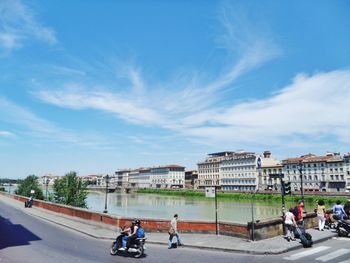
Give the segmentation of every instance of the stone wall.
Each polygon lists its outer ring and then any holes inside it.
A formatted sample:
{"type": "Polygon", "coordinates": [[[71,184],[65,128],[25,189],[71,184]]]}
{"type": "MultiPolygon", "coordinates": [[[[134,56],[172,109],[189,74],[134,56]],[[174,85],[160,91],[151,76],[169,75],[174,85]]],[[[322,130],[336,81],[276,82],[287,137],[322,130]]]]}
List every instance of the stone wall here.
{"type": "MultiPolygon", "coordinates": [[[[130,224],[132,218],[129,218],[95,212],[87,209],[78,208],[39,200],[34,200],[33,205],[34,206],[70,216],[114,226],[121,227],[130,224]]],[[[254,236],[255,240],[260,240],[284,234],[282,218],[268,220],[257,222],[254,226],[254,236]]],[[[179,220],[178,225],[179,231],[185,233],[206,233],[215,234],[216,230],[215,222],[209,221],[199,221],[179,220]]],[[[251,238],[251,223],[243,224],[219,221],[218,224],[219,233],[222,235],[226,235],[249,239],[251,238]]],[[[169,228],[169,220],[164,220],[140,218],[142,226],[149,232],[167,232],[169,228]]],[[[305,223],[306,228],[309,228],[317,226],[317,219],[314,213],[306,214],[305,223]]],[[[1,195],[18,200],[24,203],[28,198],[16,195],[12,195],[4,192],[0,192],[1,195]]]]}

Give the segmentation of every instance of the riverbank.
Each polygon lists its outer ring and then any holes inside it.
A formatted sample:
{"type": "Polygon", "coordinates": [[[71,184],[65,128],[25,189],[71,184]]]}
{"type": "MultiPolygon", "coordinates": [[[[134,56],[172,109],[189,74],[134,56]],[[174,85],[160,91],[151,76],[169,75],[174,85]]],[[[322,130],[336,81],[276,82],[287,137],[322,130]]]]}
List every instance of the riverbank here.
{"type": "MultiPolygon", "coordinates": [[[[189,190],[181,190],[159,189],[138,189],[136,192],[146,194],[155,194],[173,196],[193,197],[206,199],[205,192],[201,191],[189,190]]],[[[252,200],[252,193],[236,193],[217,191],[217,198],[221,200],[243,201],[252,200]]],[[[334,204],[339,199],[343,204],[348,200],[344,197],[339,197],[321,196],[312,195],[314,196],[304,196],[305,203],[313,204],[320,200],[324,200],[326,204],[330,205],[334,204]]],[[[281,203],[282,199],[281,195],[275,194],[266,194],[257,193],[253,195],[255,201],[270,202],[277,202],[281,203]]],[[[285,196],[285,203],[296,203],[300,200],[300,196],[295,196],[285,196]]]]}

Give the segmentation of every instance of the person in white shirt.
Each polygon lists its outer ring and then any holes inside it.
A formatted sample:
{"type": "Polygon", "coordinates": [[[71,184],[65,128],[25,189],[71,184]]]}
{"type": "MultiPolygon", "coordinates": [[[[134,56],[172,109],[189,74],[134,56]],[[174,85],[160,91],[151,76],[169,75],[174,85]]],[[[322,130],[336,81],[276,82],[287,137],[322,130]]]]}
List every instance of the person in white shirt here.
{"type": "Polygon", "coordinates": [[[168,248],[171,249],[172,247],[172,241],[174,236],[176,236],[177,242],[177,246],[181,246],[184,244],[181,241],[177,228],[178,213],[177,215],[176,213],[170,223],[169,236],[168,244],[168,248]]]}
{"type": "Polygon", "coordinates": [[[285,215],[285,221],[284,221],[286,229],[286,233],[287,233],[286,237],[289,243],[290,240],[295,240],[294,233],[294,227],[296,227],[296,223],[294,214],[293,213],[293,208],[290,208],[288,212],[285,215]]]}

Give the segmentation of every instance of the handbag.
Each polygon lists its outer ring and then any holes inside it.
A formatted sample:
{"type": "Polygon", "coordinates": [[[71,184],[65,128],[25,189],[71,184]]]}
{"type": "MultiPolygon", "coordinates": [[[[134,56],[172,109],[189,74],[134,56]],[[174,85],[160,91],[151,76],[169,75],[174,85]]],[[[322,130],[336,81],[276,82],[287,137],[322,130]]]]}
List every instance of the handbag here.
{"type": "Polygon", "coordinates": [[[168,234],[174,236],[176,234],[174,228],[171,227],[168,231],[168,234]]]}

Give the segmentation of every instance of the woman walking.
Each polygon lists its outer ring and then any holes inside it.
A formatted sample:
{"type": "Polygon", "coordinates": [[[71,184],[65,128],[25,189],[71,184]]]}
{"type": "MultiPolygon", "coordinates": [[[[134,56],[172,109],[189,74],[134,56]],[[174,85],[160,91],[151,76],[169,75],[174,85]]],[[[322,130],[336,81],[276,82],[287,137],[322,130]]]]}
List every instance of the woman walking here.
{"type": "Polygon", "coordinates": [[[323,200],[319,200],[318,203],[318,205],[316,211],[318,219],[319,232],[320,231],[324,231],[325,221],[325,204],[323,200]]]}
{"type": "Polygon", "coordinates": [[[296,223],[294,214],[293,213],[293,208],[291,207],[287,213],[285,215],[285,221],[286,233],[287,233],[286,237],[288,242],[291,240],[295,241],[294,234],[294,227],[296,227],[296,223]]]}

